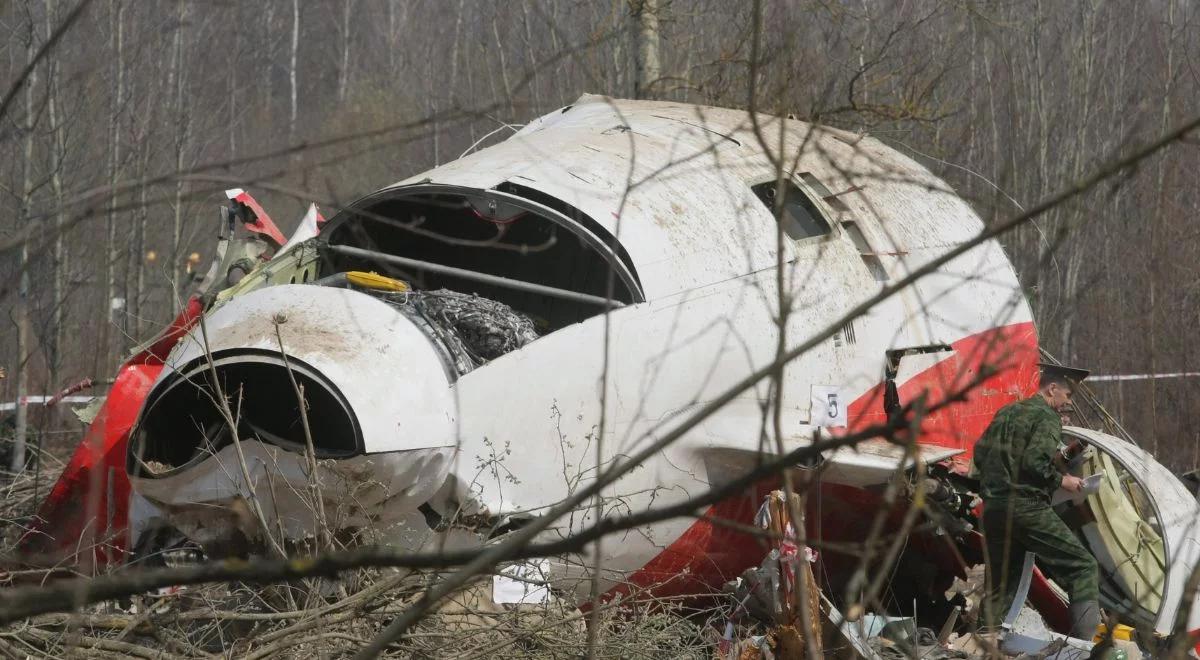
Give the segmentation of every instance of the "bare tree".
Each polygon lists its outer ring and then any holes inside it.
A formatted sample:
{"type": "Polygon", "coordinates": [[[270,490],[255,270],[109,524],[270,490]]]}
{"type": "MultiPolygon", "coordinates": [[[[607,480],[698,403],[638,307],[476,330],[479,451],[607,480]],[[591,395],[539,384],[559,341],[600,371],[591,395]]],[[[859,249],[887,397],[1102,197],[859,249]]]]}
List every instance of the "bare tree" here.
{"type": "MultiPolygon", "coordinates": [[[[66,148],[65,130],[61,123],[59,106],[61,89],[57,66],[58,54],[54,53],[47,61],[47,110],[48,130],[50,134],[49,162],[52,196],[51,205],[57,209],[54,214],[53,277],[50,306],[52,311],[50,321],[48,346],[45,351],[48,356],[48,382],[51,387],[59,387],[63,359],[66,313],[66,288],[69,271],[67,243],[64,234],[65,215],[61,209],[64,191],[62,173],[65,166],[66,148]]],[[[53,33],[57,18],[54,0],[47,0],[45,15],[47,35],[53,33]]]]}
{"type": "Polygon", "coordinates": [[[636,8],[634,13],[637,23],[637,36],[638,40],[636,72],[634,87],[635,98],[650,98],[653,94],[653,89],[661,77],[661,70],[659,50],[660,37],[659,22],[659,0],[636,0],[636,8]]]}
{"type": "MultiPolygon", "coordinates": [[[[116,327],[118,321],[127,318],[125,301],[117,298],[117,269],[119,257],[123,251],[118,244],[117,208],[118,198],[116,187],[122,163],[122,121],[125,92],[124,38],[124,3],[120,0],[111,2],[112,78],[113,90],[111,96],[109,152],[108,168],[110,191],[107,218],[106,257],[104,263],[106,320],[102,359],[103,369],[111,368],[114,342],[110,337],[111,329],[116,327]]],[[[126,329],[123,322],[120,328],[126,329]]]]}
{"type": "MultiPolygon", "coordinates": [[[[174,168],[177,173],[184,170],[184,160],[190,137],[190,112],[186,102],[185,36],[189,4],[181,0],[177,6],[177,21],[173,38],[171,67],[169,77],[172,91],[174,168]]],[[[182,242],[184,222],[184,181],[181,177],[175,183],[173,210],[174,214],[170,256],[171,297],[177,310],[181,304],[180,295],[182,242]]]]}
{"type": "MultiPolygon", "coordinates": [[[[32,339],[30,317],[30,248],[25,244],[20,247],[18,266],[19,282],[16,301],[17,357],[16,415],[11,468],[13,472],[23,471],[26,460],[26,449],[28,429],[28,405],[27,401],[32,339]]],[[[30,222],[33,208],[34,182],[33,166],[36,123],[37,116],[34,105],[34,90],[37,79],[37,73],[32,71],[25,85],[25,99],[23,135],[23,172],[20,217],[24,222],[30,222]]],[[[25,41],[26,66],[33,66],[36,50],[35,12],[31,0],[26,3],[25,10],[28,17],[28,28],[25,41]]]]}
{"type": "Polygon", "coordinates": [[[288,129],[288,139],[291,140],[295,134],[298,108],[297,71],[297,59],[299,48],[300,26],[300,7],[299,0],[293,0],[292,9],[290,61],[288,71],[290,87],[290,109],[288,129]]]}

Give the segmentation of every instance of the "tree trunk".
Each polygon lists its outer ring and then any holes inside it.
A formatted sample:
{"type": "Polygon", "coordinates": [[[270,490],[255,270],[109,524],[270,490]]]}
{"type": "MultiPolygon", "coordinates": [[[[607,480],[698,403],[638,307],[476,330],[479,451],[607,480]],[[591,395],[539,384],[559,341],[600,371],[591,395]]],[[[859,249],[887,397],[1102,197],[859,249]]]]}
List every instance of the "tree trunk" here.
{"type": "Polygon", "coordinates": [[[242,32],[240,28],[234,28],[234,44],[229,57],[229,63],[228,89],[226,101],[228,105],[228,153],[227,158],[232,159],[236,156],[237,147],[236,138],[236,128],[238,121],[238,112],[242,109],[237,99],[239,98],[237,86],[238,59],[240,54],[242,41],[242,32]]]}
{"type": "Polygon", "coordinates": [[[496,51],[498,55],[501,77],[505,99],[509,109],[509,113],[508,120],[513,120],[516,113],[515,108],[511,83],[509,77],[508,68],[505,57],[505,44],[501,37],[498,29],[497,20],[498,8],[494,8],[492,19],[492,29],[496,44],[496,51]]]}
{"type": "Polygon", "coordinates": [[[388,29],[388,68],[387,75],[391,76],[395,75],[396,69],[396,56],[397,46],[396,23],[396,8],[397,0],[389,0],[387,7],[388,29]]]}
{"type": "MultiPolygon", "coordinates": [[[[621,31],[621,38],[613,39],[612,58],[612,76],[610,84],[614,90],[621,90],[622,94],[631,93],[636,97],[636,91],[630,92],[626,86],[627,82],[626,74],[629,69],[627,57],[625,36],[629,36],[631,41],[636,41],[636,30],[631,17],[624,14],[623,7],[627,4],[622,0],[613,0],[611,11],[614,21],[613,29],[621,31]]],[[[634,67],[637,67],[635,55],[634,67]]]]}
{"type": "Polygon", "coordinates": [[[350,23],[352,11],[352,0],[343,0],[341,28],[342,43],[337,94],[339,104],[346,100],[347,88],[349,80],[350,45],[352,36],[350,23]]]}
{"type": "MultiPolygon", "coordinates": [[[[1159,311],[1155,303],[1157,280],[1158,261],[1155,256],[1163,253],[1157,249],[1158,224],[1165,223],[1164,208],[1166,189],[1164,185],[1167,154],[1158,155],[1155,190],[1155,213],[1149,225],[1146,263],[1150,280],[1149,295],[1149,340],[1150,344],[1149,373],[1157,373],[1160,363],[1157,333],[1158,328],[1157,317],[1159,311]]],[[[1170,128],[1171,96],[1173,91],[1175,50],[1174,27],[1176,3],[1172,0],[1168,3],[1166,59],[1166,78],[1164,83],[1160,123],[1160,131],[1165,132],[1170,128]]],[[[1157,380],[1149,379],[1149,398],[1151,453],[1158,454],[1158,419],[1157,380]]]]}
{"type": "MultiPolygon", "coordinates": [[[[123,34],[123,23],[124,5],[118,0],[112,4],[114,83],[110,117],[111,129],[109,168],[109,184],[110,188],[107,221],[105,276],[106,296],[104,302],[107,310],[106,317],[108,321],[103,335],[106,340],[103,345],[102,367],[107,371],[111,366],[114,343],[111,338],[112,328],[118,323],[118,313],[122,321],[127,317],[123,304],[119,309],[115,304],[117,297],[116,271],[119,252],[116,236],[117,183],[121,162],[121,119],[124,97],[123,34]]],[[[126,323],[122,322],[120,327],[127,331],[126,323]]]]}
{"type": "MultiPolygon", "coordinates": [[[[135,254],[136,276],[133,295],[132,297],[135,322],[135,333],[138,343],[145,340],[143,336],[145,315],[144,310],[146,263],[146,242],[145,238],[148,213],[147,212],[146,186],[141,186],[139,190],[138,217],[135,254]]],[[[144,158],[142,167],[143,177],[147,169],[145,162],[149,158],[144,158]]]]}
{"type": "MultiPolygon", "coordinates": [[[[261,69],[264,83],[258,86],[263,95],[263,106],[266,116],[274,118],[275,84],[275,76],[271,74],[275,63],[276,26],[275,21],[275,2],[271,0],[263,0],[262,5],[263,23],[259,33],[267,36],[260,42],[253,42],[262,44],[265,49],[261,69]]],[[[252,46],[250,50],[252,60],[258,56],[257,52],[252,46]]],[[[273,132],[272,137],[278,134],[273,132]]]]}
{"type": "MultiPolygon", "coordinates": [[[[22,471],[25,465],[28,424],[28,378],[31,332],[29,316],[29,248],[27,242],[22,244],[20,251],[18,295],[15,312],[17,331],[17,354],[15,430],[10,468],[15,473],[22,471]]],[[[33,189],[33,159],[35,126],[34,103],[34,90],[36,83],[36,69],[25,82],[25,131],[23,143],[23,177],[21,218],[24,223],[30,223],[33,189]]],[[[30,20],[26,50],[26,64],[32,63],[35,55],[36,30],[33,21],[32,7],[27,7],[30,20]]]]}
{"type": "Polygon", "coordinates": [[[178,6],[178,27],[174,36],[172,67],[172,78],[174,87],[175,151],[175,170],[180,176],[176,180],[175,188],[172,245],[169,267],[171,271],[171,295],[175,312],[179,310],[183,302],[180,295],[181,277],[180,260],[183,214],[183,182],[182,175],[184,151],[186,147],[188,128],[187,112],[184,106],[183,32],[185,23],[187,4],[181,0],[178,6]]]}
{"type": "MultiPolygon", "coordinates": [[[[63,197],[62,168],[65,155],[65,142],[58,115],[60,86],[57,77],[57,56],[47,59],[47,109],[51,141],[50,154],[51,187],[53,196],[52,205],[56,209],[54,218],[53,271],[52,282],[50,344],[47,354],[48,380],[52,388],[59,387],[61,378],[60,373],[63,363],[66,281],[68,272],[67,251],[64,234],[65,215],[61,209],[63,197]]],[[[48,0],[46,10],[47,35],[53,33],[55,17],[54,1],[48,0]]]]}
{"type": "Polygon", "coordinates": [[[290,108],[288,136],[289,142],[294,138],[297,114],[297,74],[296,70],[300,25],[300,15],[299,0],[293,0],[293,15],[289,71],[290,93],[290,108]]]}
{"type": "Polygon", "coordinates": [[[523,0],[521,5],[522,13],[522,22],[524,30],[524,42],[526,54],[526,67],[530,74],[529,85],[533,100],[534,114],[539,114],[544,111],[542,105],[539,88],[539,81],[537,71],[537,64],[533,49],[533,39],[527,2],[523,0]]]}
{"type": "Polygon", "coordinates": [[[453,99],[456,94],[456,89],[458,73],[458,65],[462,22],[462,18],[464,11],[464,0],[460,0],[455,11],[455,17],[454,34],[451,45],[450,58],[451,69],[449,80],[449,85],[446,89],[453,99]]]}
{"type": "Polygon", "coordinates": [[[641,0],[636,15],[638,28],[637,33],[638,41],[635,88],[635,97],[639,99],[652,97],[654,87],[661,77],[659,47],[660,37],[658,0],[641,0]]]}

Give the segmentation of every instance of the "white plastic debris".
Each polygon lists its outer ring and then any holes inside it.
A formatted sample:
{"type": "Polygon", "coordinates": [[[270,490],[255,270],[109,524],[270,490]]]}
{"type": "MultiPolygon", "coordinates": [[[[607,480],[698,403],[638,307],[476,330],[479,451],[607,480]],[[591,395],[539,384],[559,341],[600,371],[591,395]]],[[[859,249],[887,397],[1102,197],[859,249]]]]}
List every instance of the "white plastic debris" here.
{"type": "Polygon", "coordinates": [[[549,560],[543,559],[538,562],[523,562],[503,568],[500,574],[493,576],[493,602],[497,604],[542,604],[550,601],[551,595],[545,580],[549,570],[549,560]]]}

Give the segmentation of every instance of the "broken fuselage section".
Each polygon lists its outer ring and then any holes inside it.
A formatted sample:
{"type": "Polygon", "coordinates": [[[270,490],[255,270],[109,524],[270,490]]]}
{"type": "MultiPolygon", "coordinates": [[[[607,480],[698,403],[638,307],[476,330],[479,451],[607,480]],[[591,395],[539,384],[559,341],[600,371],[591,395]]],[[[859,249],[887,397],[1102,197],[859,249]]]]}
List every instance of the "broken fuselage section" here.
{"type": "MultiPolygon", "coordinates": [[[[978,546],[969,494],[961,485],[974,441],[1000,406],[1033,392],[1038,339],[1012,266],[994,240],[974,248],[854,319],[845,312],[980,231],[983,222],[925,168],[872,138],[779,118],[759,117],[761,131],[740,111],[586,96],[499,144],[367,196],[323,223],[314,208],[286,242],[243,191],[232,191],[233,212],[256,236],[236,239],[227,230],[201,300],[204,314],[175,344],[149,386],[123,459],[133,488],[128,545],[142,558],[183,537],[210,556],[243,555],[322,543],[381,542],[415,550],[485,542],[521,525],[593,480],[598,470],[634,452],[775,359],[781,330],[794,345],[834,324],[839,330],[785,367],[778,427],[762,414],[773,395],[765,381],[748,390],[603,492],[605,514],[676,504],[752,470],[766,456],[886,422],[897,408],[922,399],[931,408],[910,447],[876,439],[796,466],[796,479],[815,479],[807,513],[810,538],[855,544],[881,510],[895,529],[907,502],[884,499],[893,478],[928,464],[947,515],[913,534],[899,560],[914,580],[893,580],[892,599],[904,605],[941,594],[978,546]],[[780,285],[793,308],[780,329],[780,285]],[[794,165],[781,174],[771,153],[794,165]],[[968,385],[982,394],[956,400],[968,385]]],[[[761,542],[713,518],[749,525],[772,482],[709,507],[702,519],[674,518],[631,530],[598,557],[605,590],[649,589],[663,595],[708,592],[760,561],[761,542]]],[[[859,570],[860,555],[830,549],[820,555],[823,586],[837,600],[859,570]]],[[[565,557],[553,562],[554,578],[585,595],[596,558],[565,557]]],[[[592,506],[553,524],[543,538],[557,539],[595,523],[592,506]]]]}
{"type": "MultiPolygon", "coordinates": [[[[420,184],[367,198],[330,221],[319,235],[288,245],[247,273],[244,255],[213,267],[230,287],[217,292],[202,324],[178,344],[148,397],[130,441],[127,469],[141,501],[132,532],[138,537],[166,523],[210,554],[261,552],[274,532],[287,544],[333,533],[348,538],[367,532],[376,541],[422,544],[461,519],[480,534],[504,523],[475,499],[469,478],[452,473],[458,458],[456,383],[467,374],[560,328],[643,299],[637,280],[602,228],[585,226],[556,210],[512,194],[420,184]]],[[[240,256],[262,241],[242,240],[240,256]]]]}

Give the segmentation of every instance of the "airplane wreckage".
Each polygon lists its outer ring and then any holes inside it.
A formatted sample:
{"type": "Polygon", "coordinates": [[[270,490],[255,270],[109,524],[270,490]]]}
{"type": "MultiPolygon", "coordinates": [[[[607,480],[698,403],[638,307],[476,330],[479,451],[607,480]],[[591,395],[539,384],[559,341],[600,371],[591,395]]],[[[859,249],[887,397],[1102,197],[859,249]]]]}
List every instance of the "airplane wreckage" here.
{"type": "MultiPolygon", "coordinates": [[[[984,226],[974,211],[921,165],[870,137],[763,115],[757,128],[744,111],[588,96],[532,122],[505,141],[365,196],[326,220],[313,207],[288,241],[248,193],[230,190],[214,265],[173,324],[123,364],[98,416],[40,512],[41,525],[22,542],[29,557],[64,556],[92,546],[80,560],[112,565],[185,544],[208,557],[261,554],[267,542],[249,500],[287,546],[301,549],[325,525],[339,538],[423,549],[484,542],[502,536],[589,482],[595,473],[598,443],[605,465],[630,454],[777,357],[779,281],[793,304],[785,334],[793,344],[808,338],[884,287],[975,236],[984,226]],[[308,499],[310,460],[315,466],[323,520],[308,499]],[[787,160],[782,177],[764,145],[787,160]]],[[[973,445],[997,409],[1036,390],[1038,337],[1012,265],[995,240],[981,244],[889,297],[790,363],[783,372],[780,438],[763,416],[771,385],[760,382],[604,491],[613,511],[628,512],[677,503],[749,471],[768,455],[879,425],[920,397],[933,412],[922,417],[913,449],[878,438],[833,451],[796,470],[815,481],[806,502],[807,539],[821,550],[813,566],[830,604],[842,602],[861,557],[837,549],[860,543],[881,510],[886,530],[898,530],[908,502],[884,502],[894,476],[922,465],[927,501],[939,516],[909,534],[888,587],[899,614],[947,612],[946,587],[983,558],[969,468],[973,445]]],[[[1183,590],[1200,553],[1196,498],[1171,473],[1131,442],[1092,430],[1068,426],[1063,434],[1087,447],[1074,469],[1078,475],[1106,475],[1098,493],[1058,505],[1102,565],[1102,605],[1151,640],[1200,629],[1200,613],[1183,590]]],[[[750,526],[776,479],[710,507],[703,517],[664,520],[601,545],[604,589],[650,588],[657,596],[711,592],[763,560],[764,541],[716,518],[750,526]]],[[[1065,599],[1049,578],[1030,565],[1023,587],[1050,627],[1067,632],[1065,599]]],[[[581,603],[588,596],[587,560],[550,559],[550,584],[576,585],[581,603]]],[[[554,540],[593,523],[591,510],[560,520],[543,537],[554,540]]]]}

